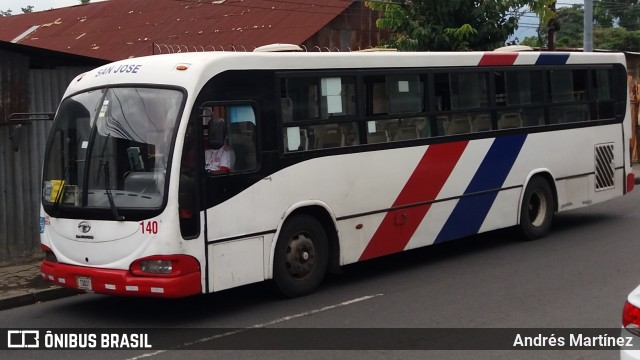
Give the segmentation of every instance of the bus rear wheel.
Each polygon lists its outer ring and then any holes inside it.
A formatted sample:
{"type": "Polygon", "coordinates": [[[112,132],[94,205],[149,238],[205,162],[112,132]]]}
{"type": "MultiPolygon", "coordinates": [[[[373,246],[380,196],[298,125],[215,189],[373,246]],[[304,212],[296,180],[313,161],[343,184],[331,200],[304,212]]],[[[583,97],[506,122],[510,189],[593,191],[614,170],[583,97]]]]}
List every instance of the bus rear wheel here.
{"type": "Polygon", "coordinates": [[[520,213],[520,225],[523,235],[526,240],[533,240],[541,238],[548,234],[553,219],[554,209],[554,201],[552,191],[548,182],[543,177],[537,176],[530,180],[523,197],[520,213]]]}
{"type": "Polygon", "coordinates": [[[325,230],[318,220],[308,215],[298,215],[286,221],[283,226],[275,248],[273,277],[277,290],[287,297],[295,297],[308,294],[316,290],[324,278],[328,262],[328,244],[325,230]]]}

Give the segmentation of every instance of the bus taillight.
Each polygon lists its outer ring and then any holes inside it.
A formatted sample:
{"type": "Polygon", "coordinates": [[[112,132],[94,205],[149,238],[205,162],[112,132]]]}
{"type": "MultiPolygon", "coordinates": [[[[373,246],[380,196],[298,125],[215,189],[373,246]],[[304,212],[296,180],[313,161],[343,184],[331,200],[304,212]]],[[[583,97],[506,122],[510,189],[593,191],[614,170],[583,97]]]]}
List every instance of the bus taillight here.
{"type": "Polygon", "coordinates": [[[622,324],[624,328],[635,335],[640,335],[640,309],[627,301],[624,306],[623,310],[622,319],[622,324]]]}
{"type": "Polygon", "coordinates": [[[140,268],[141,272],[145,273],[164,274],[171,274],[173,271],[172,261],[168,260],[146,260],[140,262],[140,268]]]}
{"type": "Polygon", "coordinates": [[[55,255],[52,250],[48,247],[42,244],[40,244],[41,249],[45,252],[45,261],[52,262],[57,262],[57,259],[55,255]]]}
{"type": "Polygon", "coordinates": [[[634,173],[631,173],[627,174],[626,188],[626,192],[628,193],[632,191],[634,189],[635,181],[635,177],[634,173]]]}
{"type": "Polygon", "coordinates": [[[173,277],[182,276],[199,271],[199,265],[197,260],[191,256],[181,255],[157,255],[136,260],[131,266],[130,269],[133,275],[140,276],[156,276],[173,277]]]}

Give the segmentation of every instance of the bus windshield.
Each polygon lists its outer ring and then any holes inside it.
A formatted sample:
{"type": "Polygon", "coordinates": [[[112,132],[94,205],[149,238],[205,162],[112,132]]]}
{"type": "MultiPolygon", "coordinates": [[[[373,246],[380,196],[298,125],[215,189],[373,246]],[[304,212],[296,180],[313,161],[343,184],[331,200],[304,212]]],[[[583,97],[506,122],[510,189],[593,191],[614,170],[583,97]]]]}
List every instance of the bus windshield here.
{"type": "Polygon", "coordinates": [[[86,208],[108,209],[116,214],[118,209],[156,209],[162,206],[165,192],[165,177],[168,172],[168,163],[174,131],[177,125],[183,99],[183,92],[171,89],[137,88],[109,88],[83,92],[66,99],[61,103],[47,144],[43,175],[43,204],[45,209],[86,208]]]}

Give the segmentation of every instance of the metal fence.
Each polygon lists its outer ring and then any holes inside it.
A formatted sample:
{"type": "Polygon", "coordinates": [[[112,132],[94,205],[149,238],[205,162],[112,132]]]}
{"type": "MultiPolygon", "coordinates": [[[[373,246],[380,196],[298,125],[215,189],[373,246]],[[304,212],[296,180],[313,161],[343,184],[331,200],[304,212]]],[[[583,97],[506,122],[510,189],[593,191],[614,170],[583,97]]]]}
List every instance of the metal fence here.
{"type": "MultiPolygon", "coordinates": [[[[46,138],[51,126],[50,121],[36,121],[23,127],[19,152],[14,152],[9,138],[13,126],[5,125],[0,126],[0,264],[19,262],[40,254],[39,245],[39,228],[41,169],[43,162],[46,138]]],[[[29,70],[29,112],[55,112],[69,82],[77,75],[91,68],[74,67],[49,70],[29,70]]]]}

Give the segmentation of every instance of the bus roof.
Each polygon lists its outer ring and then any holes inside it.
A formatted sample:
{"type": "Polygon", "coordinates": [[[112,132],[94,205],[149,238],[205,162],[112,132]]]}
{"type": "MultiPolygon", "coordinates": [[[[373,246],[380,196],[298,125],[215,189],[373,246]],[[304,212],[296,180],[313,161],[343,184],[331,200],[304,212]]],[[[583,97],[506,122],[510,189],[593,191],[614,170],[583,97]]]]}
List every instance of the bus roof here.
{"type": "Polygon", "coordinates": [[[582,64],[617,63],[625,64],[624,53],[540,52],[325,52],[192,52],[149,56],[122,60],[99,67],[76,77],[69,86],[65,96],[87,89],[117,84],[155,84],[181,86],[189,91],[198,89],[215,74],[228,70],[292,70],[315,69],[392,68],[490,66],[582,64]]]}

